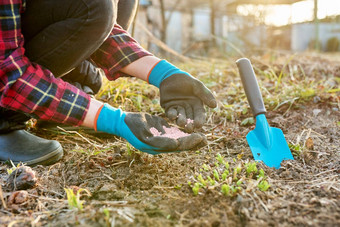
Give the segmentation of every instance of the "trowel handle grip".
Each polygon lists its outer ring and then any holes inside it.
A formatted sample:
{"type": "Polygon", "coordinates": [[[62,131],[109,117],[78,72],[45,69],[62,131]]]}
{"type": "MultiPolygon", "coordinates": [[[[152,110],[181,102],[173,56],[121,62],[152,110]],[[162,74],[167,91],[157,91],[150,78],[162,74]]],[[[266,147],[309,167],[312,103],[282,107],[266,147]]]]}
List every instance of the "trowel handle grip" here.
{"type": "Polygon", "coordinates": [[[242,82],[246,95],[254,116],[255,117],[260,114],[262,114],[266,113],[266,111],[262,97],[256,77],[253,68],[249,59],[245,58],[242,58],[238,60],[237,59],[236,63],[238,67],[242,82]]]}

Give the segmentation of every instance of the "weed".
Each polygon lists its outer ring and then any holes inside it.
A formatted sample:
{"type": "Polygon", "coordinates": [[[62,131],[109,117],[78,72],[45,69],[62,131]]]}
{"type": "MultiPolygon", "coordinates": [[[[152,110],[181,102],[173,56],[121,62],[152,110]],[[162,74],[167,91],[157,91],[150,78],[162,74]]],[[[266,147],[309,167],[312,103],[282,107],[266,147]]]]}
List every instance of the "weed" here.
{"type": "Polygon", "coordinates": [[[192,189],[194,195],[198,195],[200,187],[199,183],[195,183],[193,188],[192,189]]]}
{"type": "Polygon", "coordinates": [[[208,165],[204,164],[203,163],[202,167],[204,171],[209,171],[210,169],[210,167],[208,165]]]}
{"type": "Polygon", "coordinates": [[[258,179],[260,183],[258,185],[257,189],[263,191],[267,191],[270,186],[265,179],[266,178],[264,170],[257,168],[257,162],[253,161],[247,161],[245,162],[242,160],[237,161],[236,158],[230,165],[221,154],[217,154],[215,160],[218,160],[213,164],[218,164],[218,168],[211,168],[209,164],[204,163],[200,169],[200,171],[194,178],[195,182],[188,181],[188,185],[192,190],[194,195],[198,195],[200,191],[202,193],[209,191],[213,191],[218,190],[224,195],[232,197],[245,190],[249,188],[248,183],[253,182],[254,177],[258,179]]]}
{"type": "Polygon", "coordinates": [[[213,174],[214,178],[218,181],[220,181],[220,179],[218,171],[215,169],[213,172],[213,174]]]}
{"type": "Polygon", "coordinates": [[[260,178],[264,179],[265,178],[265,174],[263,169],[262,168],[259,170],[258,179],[260,178]]]}
{"type": "Polygon", "coordinates": [[[207,178],[208,179],[211,186],[214,186],[216,183],[215,179],[214,181],[209,175],[207,178]]]}
{"type": "Polygon", "coordinates": [[[207,184],[205,180],[203,178],[201,174],[200,173],[197,177],[198,180],[202,185],[203,186],[205,187],[207,184]]]}
{"type": "Polygon", "coordinates": [[[90,196],[90,192],[88,190],[80,188],[76,192],[75,194],[74,189],[70,188],[64,188],[65,192],[66,192],[67,196],[68,205],[70,209],[75,209],[73,208],[80,210],[78,211],[82,211],[83,209],[83,205],[84,201],[80,200],[81,194],[82,192],[86,192],[86,195],[90,196]]]}
{"type": "Polygon", "coordinates": [[[217,154],[217,158],[216,156],[217,161],[221,164],[225,164],[225,162],[223,156],[220,155],[222,154],[217,154]]]}
{"type": "Polygon", "coordinates": [[[182,184],[178,184],[173,187],[176,189],[181,189],[182,188],[182,184]]]}
{"type": "Polygon", "coordinates": [[[302,151],[302,146],[301,148],[300,144],[291,144],[289,143],[288,145],[293,154],[293,155],[298,156],[300,155],[302,151]]]}
{"type": "Polygon", "coordinates": [[[259,190],[263,191],[267,191],[269,189],[270,185],[269,184],[266,180],[262,180],[258,185],[259,190]]]}
{"type": "Polygon", "coordinates": [[[226,180],[228,175],[229,175],[229,171],[227,169],[223,172],[222,176],[222,180],[225,181],[226,180]]]}
{"type": "Polygon", "coordinates": [[[259,171],[258,170],[256,166],[256,162],[250,162],[245,165],[246,171],[248,175],[248,176],[254,174],[255,174],[259,171]]]}
{"type": "Polygon", "coordinates": [[[229,196],[230,196],[230,186],[226,184],[223,184],[221,188],[221,191],[224,195],[229,196]]]}
{"type": "Polygon", "coordinates": [[[18,166],[15,166],[13,162],[10,160],[10,162],[12,166],[11,168],[7,169],[7,171],[8,175],[9,175],[19,167],[23,164],[20,163],[16,165],[18,166]]]}
{"type": "Polygon", "coordinates": [[[245,119],[241,122],[241,126],[253,125],[255,122],[254,118],[252,117],[250,117],[245,119]]]}

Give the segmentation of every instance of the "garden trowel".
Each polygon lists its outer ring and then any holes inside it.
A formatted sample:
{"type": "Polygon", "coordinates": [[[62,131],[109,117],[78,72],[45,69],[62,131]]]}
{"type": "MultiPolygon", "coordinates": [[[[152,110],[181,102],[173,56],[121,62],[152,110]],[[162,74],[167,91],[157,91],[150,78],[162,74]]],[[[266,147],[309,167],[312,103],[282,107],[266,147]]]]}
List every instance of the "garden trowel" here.
{"type": "Polygon", "coordinates": [[[254,130],[250,131],[246,137],[251,150],[255,160],[258,161],[263,161],[267,166],[272,167],[279,168],[282,161],[285,160],[294,160],[283,133],[281,129],[272,127],[270,128],[265,115],[266,111],[261,94],[258,83],[256,79],[255,74],[250,61],[246,58],[242,58],[236,61],[240,74],[243,86],[249,103],[253,113],[254,118],[256,118],[256,125],[254,130]]]}

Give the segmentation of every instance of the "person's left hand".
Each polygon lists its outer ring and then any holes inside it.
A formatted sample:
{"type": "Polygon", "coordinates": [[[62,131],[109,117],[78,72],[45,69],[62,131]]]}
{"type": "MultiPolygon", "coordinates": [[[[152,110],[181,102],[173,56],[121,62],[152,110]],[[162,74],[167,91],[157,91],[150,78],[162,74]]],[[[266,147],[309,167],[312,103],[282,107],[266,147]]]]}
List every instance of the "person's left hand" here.
{"type": "Polygon", "coordinates": [[[186,72],[181,70],[165,60],[161,60],[151,70],[148,77],[148,82],[152,84],[160,89],[160,104],[165,110],[167,117],[171,120],[177,119],[176,123],[181,127],[184,127],[188,132],[192,132],[196,128],[201,128],[205,120],[205,112],[204,105],[214,108],[218,105],[215,98],[211,92],[203,83],[186,72]]]}
{"type": "Polygon", "coordinates": [[[159,88],[160,90],[160,102],[161,106],[165,109],[166,116],[171,120],[176,120],[177,125],[186,129],[186,131],[191,132],[196,128],[201,128],[204,123],[206,119],[204,105],[207,105],[208,107],[215,108],[217,104],[215,98],[211,92],[202,82],[195,78],[183,73],[174,74],[167,78],[162,81],[159,88]]]}

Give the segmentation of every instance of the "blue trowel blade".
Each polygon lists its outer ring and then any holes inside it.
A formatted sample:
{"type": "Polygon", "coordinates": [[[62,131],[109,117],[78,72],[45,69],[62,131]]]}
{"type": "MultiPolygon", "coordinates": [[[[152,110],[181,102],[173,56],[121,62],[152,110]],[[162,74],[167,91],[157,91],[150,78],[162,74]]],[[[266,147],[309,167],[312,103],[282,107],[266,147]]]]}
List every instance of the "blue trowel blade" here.
{"type": "Polygon", "coordinates": [[[269,127],[266,119],[264,115],[265,114],[261,114],[256,117],[256,128],[248,133],[247,137],[246,137],[251,150],[255,160],[258,161],[263,161],[268,167],[272,167],[279,168],[283,160],[294,160],[283,133],[281,129],[272,127],[269,127]]]}

